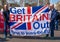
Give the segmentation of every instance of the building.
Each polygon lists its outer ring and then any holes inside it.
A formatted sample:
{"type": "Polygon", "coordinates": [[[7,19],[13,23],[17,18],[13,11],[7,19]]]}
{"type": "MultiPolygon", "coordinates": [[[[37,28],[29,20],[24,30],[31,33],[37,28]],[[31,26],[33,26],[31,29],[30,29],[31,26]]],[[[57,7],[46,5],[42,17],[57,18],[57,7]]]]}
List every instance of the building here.
{"type": "Polygon", "coordinates": [[[59,12],[60,10],[60,0],[58,3],[57,1],[56,8],[59,12]]]}

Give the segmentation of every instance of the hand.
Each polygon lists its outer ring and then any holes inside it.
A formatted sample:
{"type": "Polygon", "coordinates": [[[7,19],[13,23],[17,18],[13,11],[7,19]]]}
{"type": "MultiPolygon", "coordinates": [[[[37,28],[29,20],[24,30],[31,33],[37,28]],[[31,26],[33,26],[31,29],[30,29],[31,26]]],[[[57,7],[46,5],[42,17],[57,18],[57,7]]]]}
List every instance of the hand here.
{"type": "Polygon", "coordinates": [[[51,22],[51,20],[48,20],[48,22],[51,22]]]}

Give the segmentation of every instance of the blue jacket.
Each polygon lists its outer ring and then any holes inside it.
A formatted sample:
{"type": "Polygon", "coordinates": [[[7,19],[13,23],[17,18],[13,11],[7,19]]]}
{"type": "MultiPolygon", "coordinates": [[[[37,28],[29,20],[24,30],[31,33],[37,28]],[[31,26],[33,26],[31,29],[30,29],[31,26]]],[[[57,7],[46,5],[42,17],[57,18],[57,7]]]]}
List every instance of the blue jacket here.
{"type": "Polygon", "coordinates": [[[58,13],[57,15],[57,10],[55,9],[53,9],[51,15],[51,21],[54,21],[57,17],[58,13]]]}

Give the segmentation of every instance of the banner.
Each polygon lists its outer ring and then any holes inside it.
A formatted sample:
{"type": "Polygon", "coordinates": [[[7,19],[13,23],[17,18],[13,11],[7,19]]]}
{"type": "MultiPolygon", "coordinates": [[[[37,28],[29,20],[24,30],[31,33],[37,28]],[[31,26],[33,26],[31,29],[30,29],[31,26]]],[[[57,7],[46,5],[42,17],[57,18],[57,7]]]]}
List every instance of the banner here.
{"type": "Polygon", "coordinates": [[[34,36],[38,35],[47,34],[51,31],[48,30],[50,30],[49,25],[49,21],[48,23],[49,19],[48,10],[48,6],[46,4],[45,6],[41,6],[29,7],[18,7],[10,8],[10,32],[12,35],[21,36],[34,36]]]}

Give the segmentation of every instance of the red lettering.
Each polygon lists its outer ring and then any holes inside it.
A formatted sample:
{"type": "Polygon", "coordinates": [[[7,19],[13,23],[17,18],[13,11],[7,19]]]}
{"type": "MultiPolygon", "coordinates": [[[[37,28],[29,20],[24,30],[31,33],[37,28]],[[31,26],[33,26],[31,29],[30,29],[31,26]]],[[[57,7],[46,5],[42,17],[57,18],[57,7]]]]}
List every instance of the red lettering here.
{"type": "Polygon", "coordinates": [[[26,19],[26,16],[24,14],[24,18],[23,21],[27,20],[26,19]]]}
{"type": "Polygon", "coordinates": [[[42,17],[41,15],[40,20],[45,20],[43,19],[49,20],[48,15],[49,14],[42,14],[42,17]]]}
{"type": "Polygon", "coordinates": [[[39,20],[38,19],[37,15],[34,15],[32,22],[34,22],[35,20],[39,20]]]}
{"type": "Polygon", "coordinates": [[[15,21],[15,15],[11,14],[10,15],[10,22],[15,21]]]}
{"type": "Polygon", "coordinates": [[[25,15],[28,16],[28,21],[29,23],[31,18],[29,18],[33,15],[25,15]]]}
{"type": "Polygon", "coordinates": [[[16,15],[16,21],[21,21],[22,23],[22,15],[16,15]]]}

